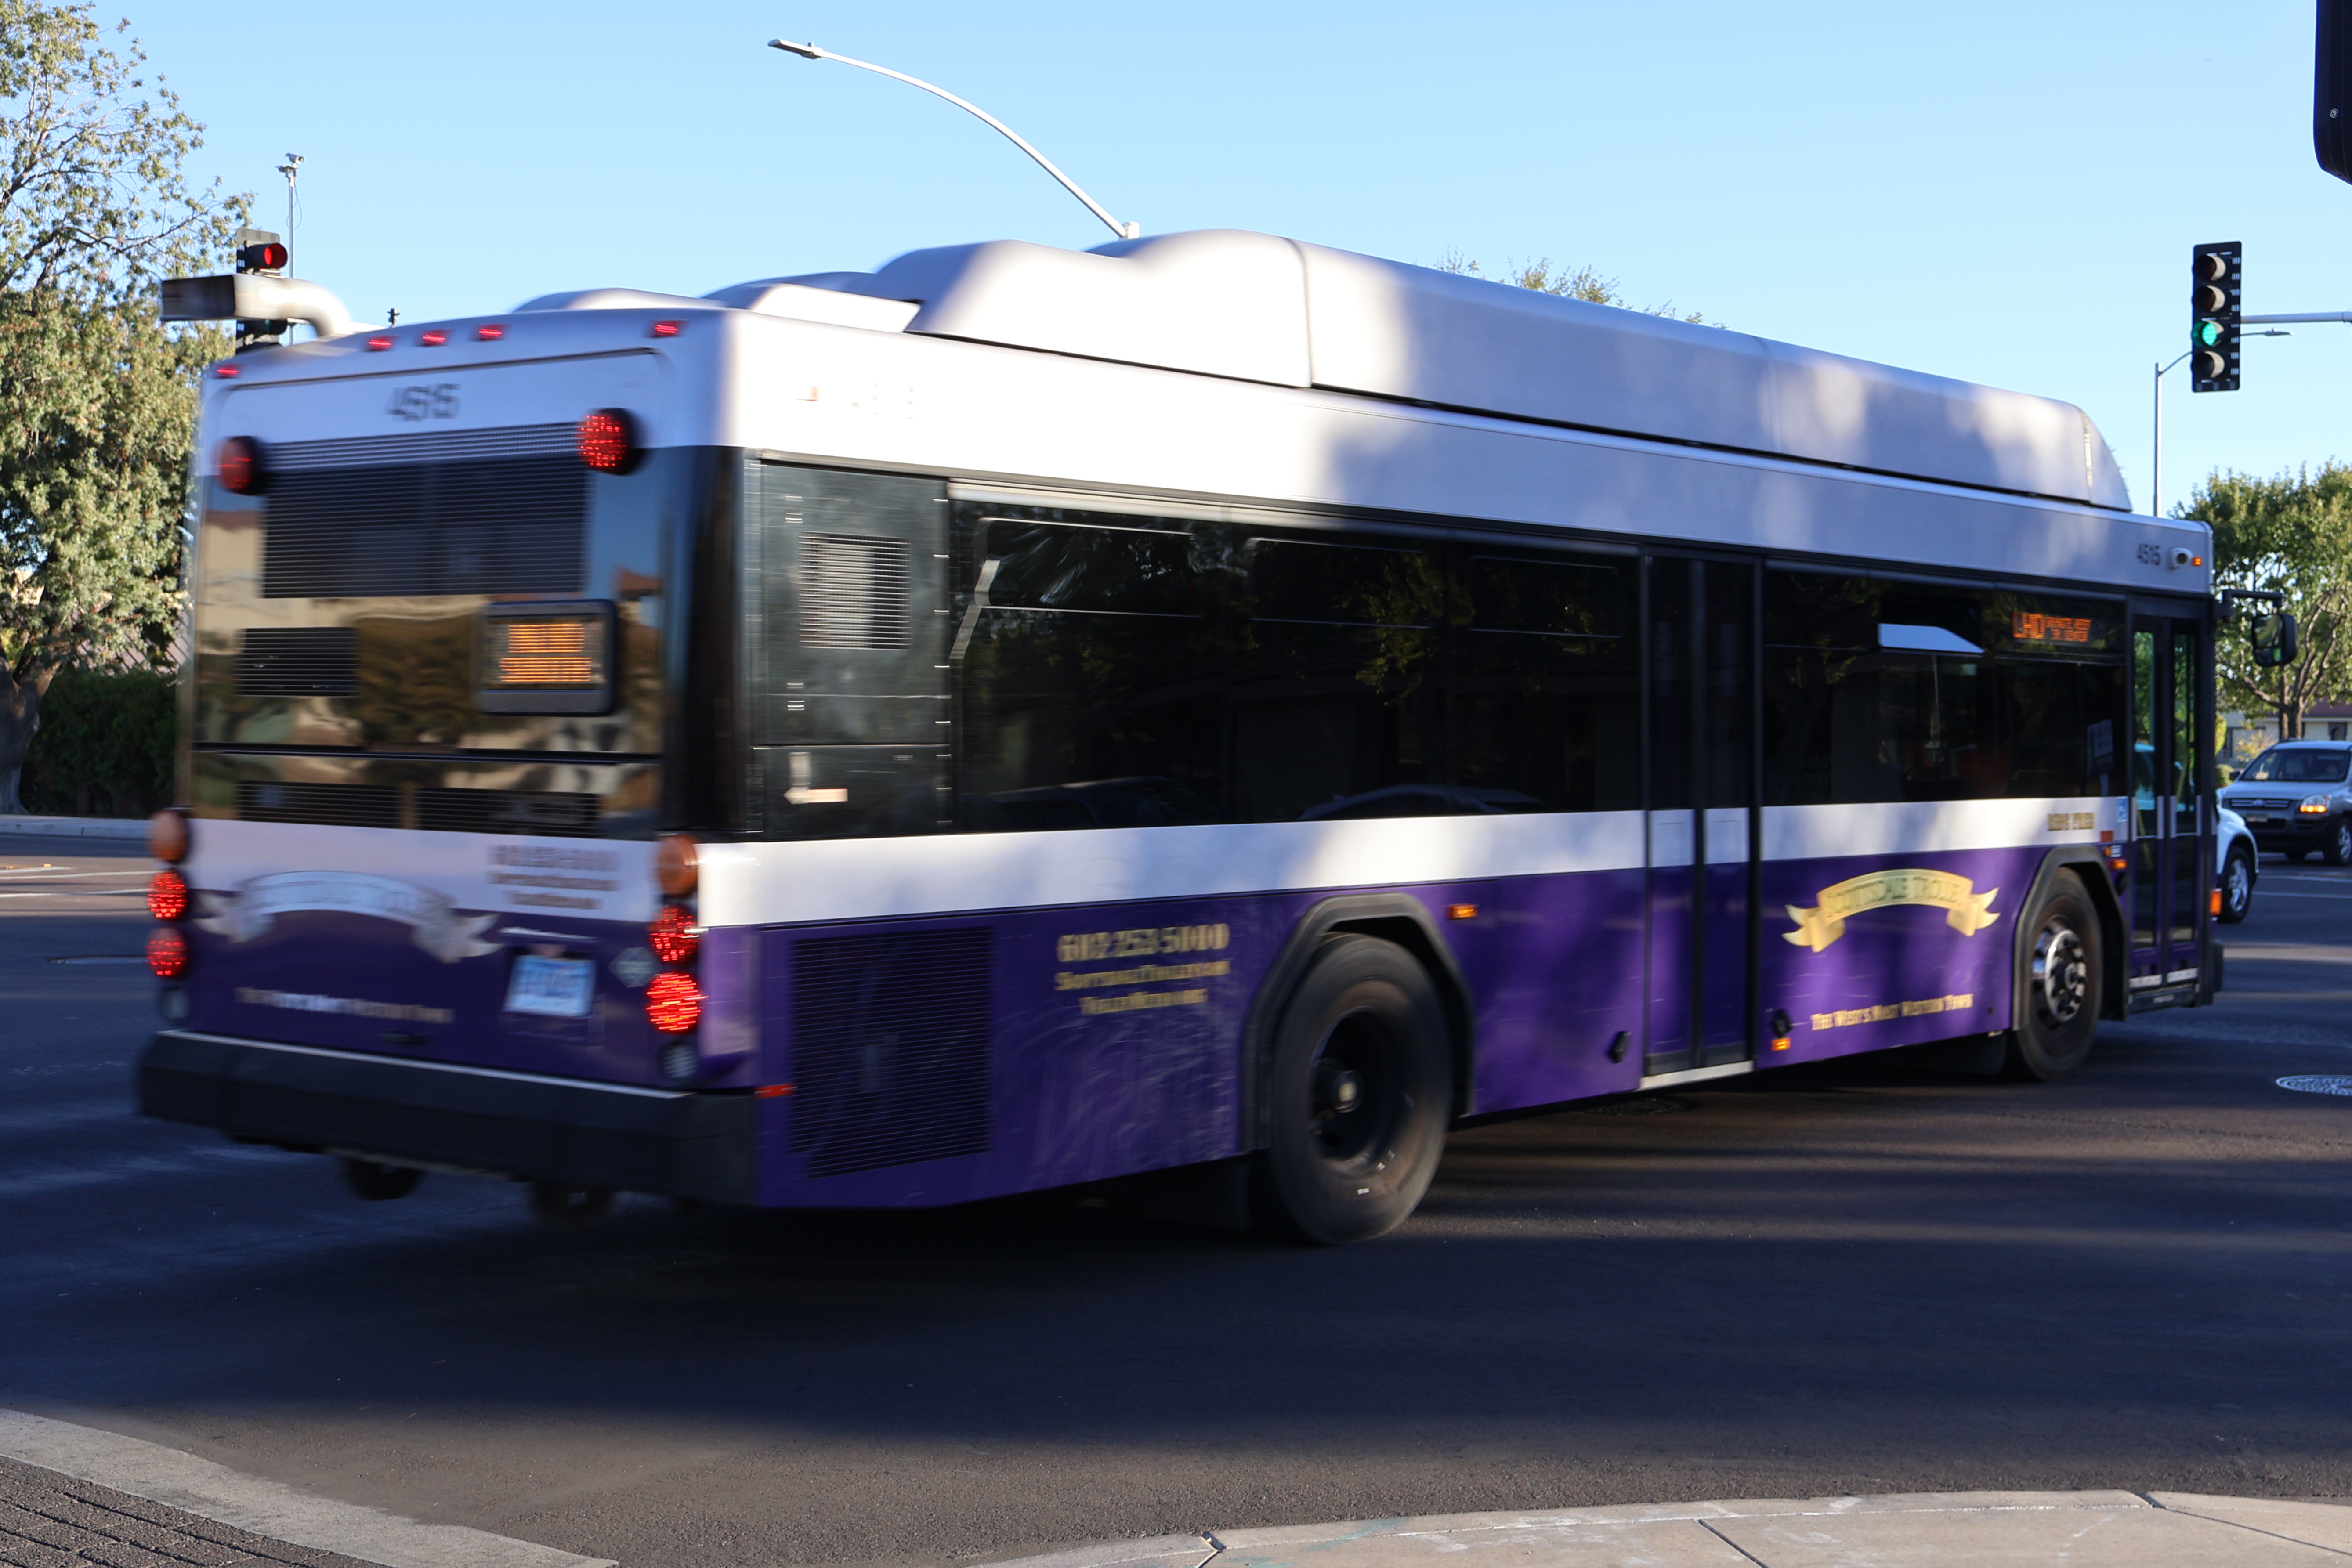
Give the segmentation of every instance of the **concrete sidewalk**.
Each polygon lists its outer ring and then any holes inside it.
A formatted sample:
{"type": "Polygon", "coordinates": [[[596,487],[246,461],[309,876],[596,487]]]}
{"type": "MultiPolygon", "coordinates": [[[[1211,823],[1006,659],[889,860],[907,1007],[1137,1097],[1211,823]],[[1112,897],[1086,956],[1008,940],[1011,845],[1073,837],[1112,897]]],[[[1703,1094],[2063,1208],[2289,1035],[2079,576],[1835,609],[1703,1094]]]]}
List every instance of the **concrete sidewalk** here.
{"type": "Polygon", "coordinates": [[[2352,1563],[2352,1506],[2162,1492],[1970,1492],[1640,1505],[1538,1512],[1472,1514],[1234,1531],[1106,1544],[998,1564],[997,1568],[1985,1568],[2058,1563],[2073,1568],[2246,1568],[2352,1563]]]}
{"type": "Polygon", "coordinates": [[[145,841],[148,825],[146,819],[97,819],[53,816],[0,815],[0,835],[26,835],[47,837],[78,837],[145,841]]]}

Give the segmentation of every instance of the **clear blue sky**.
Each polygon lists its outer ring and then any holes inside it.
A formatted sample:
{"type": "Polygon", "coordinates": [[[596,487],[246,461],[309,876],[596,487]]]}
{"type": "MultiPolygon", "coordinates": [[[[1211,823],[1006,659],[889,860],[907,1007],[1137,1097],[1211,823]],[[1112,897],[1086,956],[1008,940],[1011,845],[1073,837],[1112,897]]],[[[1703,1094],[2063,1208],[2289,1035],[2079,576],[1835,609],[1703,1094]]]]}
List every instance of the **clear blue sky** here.
{"type": "MultiPolygon", "coordinates": [[[[1668,301],[1757,334],[2079,402],[2107,433],[2142,508],[2148,503],[2150,362],[2185,347],[2189,248],[2200,240],[2244,241],[2251,310],[2352,309],[2352,188],[2316,171],[2308,137],[2313,12],[2309,0],[1912,4],[1427,5],[1202,0],[1181,7],[1007,0],[996,4],[457,3],[306,6],[257,30],[257,13],[190,0],[131,0],[131,28],[208,132],[199,169],[257,196],[266,226],[283,226],[282,153],[307,156],[296,269],[332,287],[363,319],[483,313],[558,288],[615,284],[695,294],[752,277],[874,266],[906,248],[1001,236],[1085,248],[1110,236],[1008,143],[957,110],[893,81],[763,48],[779,33],[932,79],[980,103],[1033,140],[1116,214],[1156,231],[1237,225],[1421,263],[1446,255],[1593,265],[1641,303],[1668,301]]],[[[2168,377],[2167,505],[2216,466],[2263,473],[2352,453],[2352,326],[2320,326],[2248,344],[2245,391],[2196,397],[2168,377]]]]}

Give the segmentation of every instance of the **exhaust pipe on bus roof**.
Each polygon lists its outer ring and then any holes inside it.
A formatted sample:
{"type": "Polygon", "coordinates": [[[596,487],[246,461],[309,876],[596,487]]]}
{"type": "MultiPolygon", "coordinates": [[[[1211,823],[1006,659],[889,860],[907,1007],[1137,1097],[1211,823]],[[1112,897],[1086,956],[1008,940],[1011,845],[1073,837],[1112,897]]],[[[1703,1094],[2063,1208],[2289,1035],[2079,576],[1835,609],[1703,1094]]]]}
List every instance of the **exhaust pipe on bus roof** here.
{"type": "Polygon", "coordinates": [[[311,326],[320,340],[343,336],[371,329],[354,320],[338,298],[316,283],[255,273],[164,279],[160,286],[161,318],[164,320],[303,321],[311,326]]]}

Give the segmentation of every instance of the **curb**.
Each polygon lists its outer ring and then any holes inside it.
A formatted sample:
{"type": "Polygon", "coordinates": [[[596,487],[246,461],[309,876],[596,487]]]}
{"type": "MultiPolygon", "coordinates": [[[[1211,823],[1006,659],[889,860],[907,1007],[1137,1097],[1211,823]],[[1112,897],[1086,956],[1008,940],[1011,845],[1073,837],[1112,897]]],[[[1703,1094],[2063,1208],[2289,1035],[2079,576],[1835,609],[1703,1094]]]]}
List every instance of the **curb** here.
{"type": "Polygon", "coordinates": [[[2352,1506],[2147,1490],[1926,1493],[1621,1505],[1557,1511],[1479,1513],[1244,1529],[1108,1542],[987,1564],[985,1568],[1441,1568],[1475,1552],[1501,1568],[1591,1568],[1594,1565],[1645,1563],[1734,1568],[1815,1568],[1846,1563],[2131,1564],[2131,1568],[2216,1568],[2221,1565],[2319,1564],[2352,1553],[2352,1506]]]}
{"type": "Polygon", "coordinates": [[[391,1568],[617,1568],[617,1563],[460,1526],[427,1524],[380,1510],[314,1496],[282,1483],[251,1477],[179,1450],[109,1432],[0,1408],[0,1456],[180,1510],[258,1535],[391,1568]]]}
{"type": "Polygon", "coordinates": [[[47,837],[80,837],[100,839],[145,841],[149,825],[144,819],[99,819],[62,817],[0,815],[0,835],[32,835],[47,837]]]}

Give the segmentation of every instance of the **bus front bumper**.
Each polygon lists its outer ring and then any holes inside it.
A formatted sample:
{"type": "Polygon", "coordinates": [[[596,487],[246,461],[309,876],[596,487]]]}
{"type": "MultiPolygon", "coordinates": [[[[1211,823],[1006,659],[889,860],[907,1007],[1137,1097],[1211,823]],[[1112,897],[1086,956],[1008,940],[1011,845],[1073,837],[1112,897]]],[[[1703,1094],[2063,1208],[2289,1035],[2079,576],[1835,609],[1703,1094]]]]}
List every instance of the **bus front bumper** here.
{"type": "Polygon", "coordinates": [[[153,1037],[139,1064],[140,1110],[160,1119],[215,1128],[242,1141],[530,1180],[739,1204],[756,1202],[754,1103],[749,1095],[667,1092],[248,1040],[187,1030],[165,1030],[153,1037]]]}

